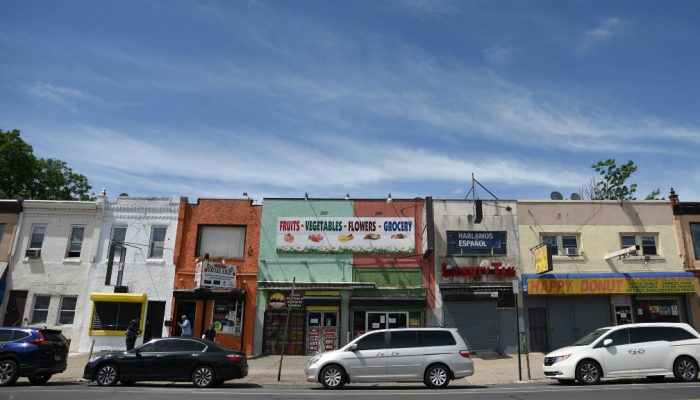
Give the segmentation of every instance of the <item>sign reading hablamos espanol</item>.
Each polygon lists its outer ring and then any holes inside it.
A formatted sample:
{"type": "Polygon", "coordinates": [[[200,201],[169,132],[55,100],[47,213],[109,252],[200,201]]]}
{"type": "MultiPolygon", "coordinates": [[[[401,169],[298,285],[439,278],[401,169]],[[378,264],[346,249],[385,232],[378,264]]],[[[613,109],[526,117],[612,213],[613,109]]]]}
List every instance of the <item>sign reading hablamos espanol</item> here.
{"type": "Polygon", "coordinates": [[[415,223],[414,218],[382,218],[360,217],[329,217],[325,218],[303,217],[278,217],[276,247],[277,253],[341,253],[360,254],[364,253],[375,254],[415,253],[415,223]]]}

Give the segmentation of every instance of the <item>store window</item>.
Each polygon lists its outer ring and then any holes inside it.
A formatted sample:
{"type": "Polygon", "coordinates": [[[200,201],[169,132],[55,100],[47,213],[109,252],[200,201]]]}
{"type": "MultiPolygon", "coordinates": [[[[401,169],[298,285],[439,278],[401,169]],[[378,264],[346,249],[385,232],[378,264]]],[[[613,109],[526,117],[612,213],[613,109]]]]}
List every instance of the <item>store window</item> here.
{"type": "Polygon", "coordinates": [[[232,334],[236,336],[241,336],[242,332],[244,301],[216,301],[214,304],[212,319],[215,331],[222,334],[232,334]]]}
{"type": "Polygon", "coordinates": [[[691,223],[690,228],[695,257],[695,260],[700,260],[700,223],[691,223]]]}
{"type": "Polygon", "coordinates": [[[74,319],[77,300],[77,296],[62,296],[61,299],[59,314],[57,323],[61,325],[64,324],[73,324],[74,319]]]}
{"type": "Polygon", "coordinates": [[[639,255],[639,250],[641,250],[641,255],[658,255],[657,248],[657,236],[648,234],[621,234],[620,236],[621,250],[632,246],[636,246],[639,255]]]}
{"type": "Polygon", "coordinates": [[[636,298],[636,322],[683,322],[682,314],[683,314],[678,298],[636,298]]]}
{"type": "Polygon", "coordinates": [[[244,254],[246,230],[245,226],[200,226],[198,235],[197,256],[203,256],[208,253],[211,258],[244,258],[244,254]]]}
{"type": "Polygon", "coordinates": [[[93,315],[91,323],[91,330],[106,331],[117,331],[121,332],[125,331],[132,319],[139,321],[141,320],[142,303],[130,302],[106,302],[100,301],[94,302],[93,311],[93,315]]]}
{"type": "Polygon", "coordinates": [[[43,323],[47,322],[48,313],[50,304],[51,296],[49,295],[35,295],[31,318],[30,323],[34,324],[43,323]]]}
{"type": "MultiPolygon", "coordinates": [[[[263,354],[281,354],[285,341],[285,332],[287,320],[287,311],[270,310],[265,312],[263,331],[263,354]]],[[[286,342],[285,355],[304,355],[305,312],[293,311],[289,313],[289,319],[288,334],[286,342]]]]}
{"type": "Polygon", "coordinates": [[[552,255],[575,256],[579,255],[579,239],[577,235],[573,234],[542,234],[539,241],[544,244],[549,243],[551,247],[551,251],[552,255]]]}

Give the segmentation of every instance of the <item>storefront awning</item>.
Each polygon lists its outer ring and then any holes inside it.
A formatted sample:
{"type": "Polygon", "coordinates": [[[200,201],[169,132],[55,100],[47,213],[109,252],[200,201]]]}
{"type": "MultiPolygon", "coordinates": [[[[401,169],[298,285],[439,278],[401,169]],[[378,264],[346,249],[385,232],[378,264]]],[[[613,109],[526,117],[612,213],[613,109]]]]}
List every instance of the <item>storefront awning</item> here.
{"type": "Polygon", "coordinates": [[[423,308],[427,305],[425,297],[422,298],[410,297],[350,297],[350,307],[371,307],[392,308],[396,307],[409,308],[423,308]]]}
{"type": "Polygon", "coordinates": [[[680,272],[650,272],[648,273],[610,273],[576,274],[522,274],[522,281],[523,293],[530,295],[587,295],[610,294],[675,294],[694,293],[696,289],[696,279],[692,273],[680,272]]]}
{"type": "Polygon", "coordinates": [[[225,290],[197,289],[180,289],[173,291],[173,297],[178,300],[195,300],[199,299],[208,300],[245,300],[246,291],[236,290],[225,290]]]}
{"type": "Polygon", "coordinates": [[[94,292],[90,294],[90,299],[95,302],[104,302],[127,303],[143,303],[147,301],[147,295],[138,293],[126,293],[94,292]]]}
{"type": "MultiPolygon", "coordinates": [[[[372,289],[376,288],[376,283],[360,282],[298,282],[294,284],[295,290],[344,290],[367,289],[372,289]]],[[[286,281],[260,281],[258,284],[258,289],[263,290],[292,290],[292,282],[286,281]]]]}

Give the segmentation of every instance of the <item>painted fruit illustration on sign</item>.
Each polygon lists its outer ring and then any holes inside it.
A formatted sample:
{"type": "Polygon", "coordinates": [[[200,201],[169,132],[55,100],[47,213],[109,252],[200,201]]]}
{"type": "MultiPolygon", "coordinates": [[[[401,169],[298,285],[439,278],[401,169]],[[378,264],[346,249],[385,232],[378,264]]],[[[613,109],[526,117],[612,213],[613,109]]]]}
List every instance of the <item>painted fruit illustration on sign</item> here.
{"type": "Polygon", "coordinates": [[[294,240],[294,235],[290,234],[292,233],[288,233],[284,235],[284,241],[289,242],[293,242],[294,240]]]}
{"type": "Polygon", "coordinates": [[[323,239],[324,238],[323,235],[317,234],[313,234],[315,235],[310,235],[308,236],[309,240],[313,241],[314,242],[321,242],[323,239]]]}
{"type": "Polygon", "coordinates": [[[406,235],[404,234],[395,234],[391,236],[391,239],[405,239],[406,237],[406,235]]]}
{"type": "Polygon", "coordinates": [[[364,239],[371,240],[376,240],[380,239],[381,236],[378,234],[374,233],[370,233],[365,236],[364,239]]]}
{"type": "Polygon", "coordinates": [[[347,234],[349,235],[340,235],[338,236],[338,240],[341,242],[346,242],[350,241],[354,239],[354,236],[351,234],[347,234]]]}

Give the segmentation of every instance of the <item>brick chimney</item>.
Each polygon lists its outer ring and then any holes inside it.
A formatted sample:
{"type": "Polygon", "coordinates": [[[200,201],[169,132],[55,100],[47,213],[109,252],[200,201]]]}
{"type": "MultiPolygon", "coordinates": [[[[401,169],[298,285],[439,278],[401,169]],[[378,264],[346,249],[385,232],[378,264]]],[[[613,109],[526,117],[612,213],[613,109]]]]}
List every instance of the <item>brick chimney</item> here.
{"type": "Polygon", "coordinates": [[[671,188],[669,198],[671,207],[674,208],[679,202],[679,197],[676,193],[673,188],[671,188]]]}

